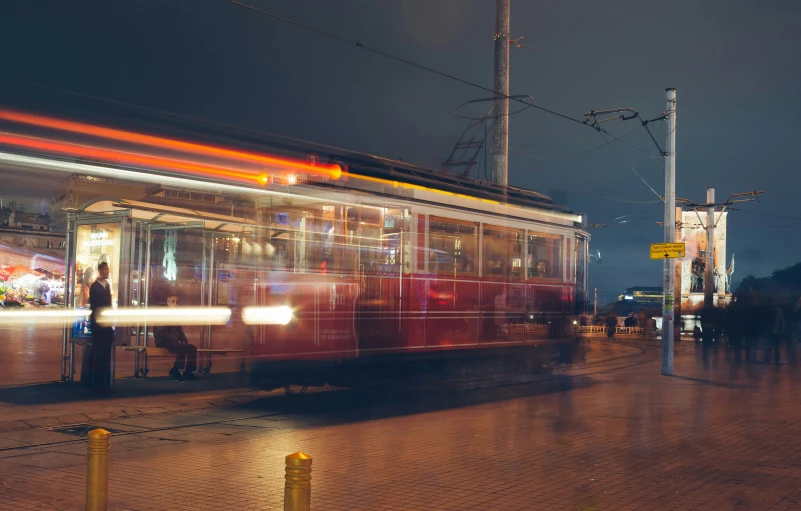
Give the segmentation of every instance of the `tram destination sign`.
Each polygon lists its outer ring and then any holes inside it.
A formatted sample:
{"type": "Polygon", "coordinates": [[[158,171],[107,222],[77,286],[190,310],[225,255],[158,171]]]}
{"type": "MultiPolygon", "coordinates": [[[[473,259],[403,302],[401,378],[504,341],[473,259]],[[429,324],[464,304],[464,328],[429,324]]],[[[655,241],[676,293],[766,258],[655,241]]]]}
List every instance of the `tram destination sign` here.
{"type": "Polygon", "coordinates": [[[685,243],[659,243],[650,245],[650,259],[659,259],[682,258],[685,256],[685,243]]]}

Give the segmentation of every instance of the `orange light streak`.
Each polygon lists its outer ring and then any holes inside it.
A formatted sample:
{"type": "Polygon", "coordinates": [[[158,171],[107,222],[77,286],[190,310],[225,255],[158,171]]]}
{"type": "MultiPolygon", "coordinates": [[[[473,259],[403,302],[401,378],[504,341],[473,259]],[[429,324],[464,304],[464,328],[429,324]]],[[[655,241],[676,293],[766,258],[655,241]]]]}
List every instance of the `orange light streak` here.
{"type": "Polygon", "coordinates": [[[378,183],[391,185],[396,188],[412,189],[436,193],[460,198],[473,200],[493,204],[500,204],[500,202],[488,199],[484,199],[467,195],[450,192],[418,185],[391,180],[349,173],[347,177],[378,183]]]}
{"type": "Polygon", "coordinates": [[[300,161],[257,154],[154,136],[120,130],[31,114],[26,114],[4,110],[0,110],[0,119],[14,122],[121,141],[131,143],[135,143],[162,148],[199,153],[221,157],[252,161],[267,165],[293,169],[316,174],[326,175],[335,180],[341,178],[342,168],[337,163],[325,166],[308,164],[300,161]]]}
{"type": "Polygon", "coordinates": [[[267,181],[267,176],[263,174],[249,173],[212,166],[203,165],[184,161],[152,156],[129,152],[98,148],[91,146],[42,139],[0,132],[0,143],[78,157],[90,157],[108,160],[121,160],[131,163],[168,169],[192,172],[196,174],[232,178],[249,182],[254,181],[264,185],[267,181]]]}

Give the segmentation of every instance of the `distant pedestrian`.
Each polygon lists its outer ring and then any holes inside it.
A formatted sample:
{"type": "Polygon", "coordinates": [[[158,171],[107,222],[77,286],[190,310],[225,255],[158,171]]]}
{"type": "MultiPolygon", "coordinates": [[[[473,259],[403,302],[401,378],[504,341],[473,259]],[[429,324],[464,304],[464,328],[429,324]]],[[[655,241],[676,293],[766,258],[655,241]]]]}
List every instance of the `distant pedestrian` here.
{"type": "Polygon", "coordinates": [[[701,314],[702,344],[702,358],[704,367],[709,367],[709,350],[714,348],[713,344],[716,336],[716,331],[718,327],[717,322],[717,310],[712,306],[707,306],[702,309],[701,314]]]}
{"type": "Polygon", "coordinates": [[[638,315],[638,325],[641,329],[641,335],[642,339],[645,339],[648,327],[649,319],[650,319],[644,309],[641,309],[638,315]]]}
{"type": "Polygon", "coordinates": [[[736,302],[727,309],[724,322],[725,327],[729,340],[730,345],[733,352],[733,360],[735,365],[739,366],[742,362],[743,339],[744,335],[743,320],[744,314],[739,302],[736,302]]]}
{"type": "Polygon", "coordinates": [[[605,323],[607,330],[607,337],[610,338],[614,337],[618,321],[614,313],[610,313],[606,318],[605,323]]]}
{"type": "Polygon", "coordinates": [[[737,300],[740,304],[743,328],[745,355],[745,359],[746,363],[757,362],[757,351],[759,343],[759,338],[761,330],[759,309],[757,304],[747,296],[737,300]]]}
{"type": "Polygon", "coordinates": [[[102,327],[96,322],[101,310],[112,307],[112,298],[110,286],[108,281],[109,269],[107,262],[101,262],[98,266],[98,277],[91,286],[89,292],[89,302],[91,310],[90,322],[91,332],[91,344],[84,346],[81,373],[81,387],[84,392],[101,391],[109,391],[111,384],[111,366],[112,346],[114,331],[112,327],[102,327]]]}
{"type": "MultiPolygon", "coordinates": [[[[780,365],[780,349],[782,341],[786,334],[786,321],[784,313],[780,306],[775,306],[773,313],[773,325],[772,330],[771,343],[769,347],[773,354],[773,364],[780,365]]],[[[767,363],[770,359],[770,358],[767,353],[765,357],[767,363]]]]}
{"type": "Polygon", "coordinates": [[[788,362],[793,365],[796,365],[797,361],[797,356],[796,352],[797,348],[797,343],[801,338],[801,298],[799,298],[793,310],[792,325],[792,331],[788,332],[787,339],[787,348],[788,362]]]}

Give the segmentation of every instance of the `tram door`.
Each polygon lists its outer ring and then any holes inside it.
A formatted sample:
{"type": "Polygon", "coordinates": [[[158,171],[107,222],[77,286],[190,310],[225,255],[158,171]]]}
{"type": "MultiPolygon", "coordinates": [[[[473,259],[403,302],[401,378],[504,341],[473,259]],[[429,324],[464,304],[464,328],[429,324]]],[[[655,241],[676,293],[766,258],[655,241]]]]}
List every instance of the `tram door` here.
{"type": "Polygon", "coordinates": [[[361,286],[359,314],[360,319],[359,346],[361,350],[378,350],[403,346],[408,333],[409,297],[409,285],[408,280],[411,273],[411,218],[408,211],[388,208],[378,209],[361,208],[359,226],[360,237],[359,260],[359,270],[362,282],[361,286]]]}

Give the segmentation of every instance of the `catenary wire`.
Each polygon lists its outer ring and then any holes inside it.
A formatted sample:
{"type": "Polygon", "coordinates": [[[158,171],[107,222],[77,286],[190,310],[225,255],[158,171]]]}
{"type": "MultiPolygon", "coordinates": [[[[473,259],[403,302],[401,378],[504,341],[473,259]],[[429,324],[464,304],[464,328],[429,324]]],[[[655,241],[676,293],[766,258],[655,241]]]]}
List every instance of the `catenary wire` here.
{"type": "Polygon", "coordinates": [[[583,121],[541,106],[518,99],[483,86],[410,60],[365,45],[358,41],[351,40],[346,38],[296,21],[236,0],[226,0],[226,1],[277,20],[337,41],[346,44],[353,46],[378,55],[461,83],[490,93],[497,96],[522,103],[536,109],[584,126],[590,126],[583,121]]]}
{"type": "Polygon", "coordinates": [[[662,201],[662,197],[656,191],[636,170],[623,156],[609,141],[601,131],[598,131],[599,136],[608,144],[621,159],[644,184],[662,201]]]}
{"type": "MultiPolygon", "coordinates": [[[[531,155],[510,146],[509,149],[517,154],[534,160],[547,161],[555,161],[568,159],[583,155],[602,148],[606,146],[606,142],[595,146],[575,153],[554,157],[543,157],[531,155]]],[[[642,127],[640,126],[618,137],[607,134],[615,140],[620,142],[624,138],[642,129],[642,127]]]]}

